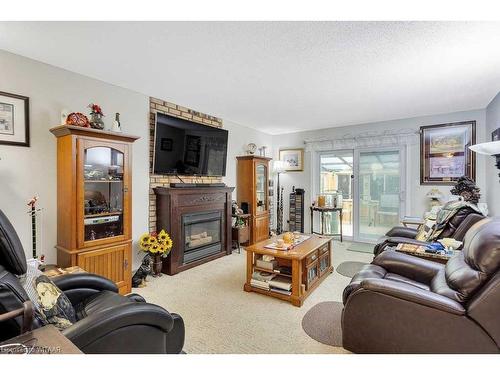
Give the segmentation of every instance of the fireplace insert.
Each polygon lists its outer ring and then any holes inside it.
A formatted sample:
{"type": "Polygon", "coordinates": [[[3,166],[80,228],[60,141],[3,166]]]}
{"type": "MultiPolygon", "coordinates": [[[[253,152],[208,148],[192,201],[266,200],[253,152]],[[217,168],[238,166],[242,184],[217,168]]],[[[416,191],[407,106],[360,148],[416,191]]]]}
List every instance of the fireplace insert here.
{"type": "Polygon", "coordinates": [[[223,211],[217,209],[216,211],[191,213],[182,215],[182,224],[184,241],[183,262],[185,264],[222,252],[222,237],[224,221],[223,211]]]}

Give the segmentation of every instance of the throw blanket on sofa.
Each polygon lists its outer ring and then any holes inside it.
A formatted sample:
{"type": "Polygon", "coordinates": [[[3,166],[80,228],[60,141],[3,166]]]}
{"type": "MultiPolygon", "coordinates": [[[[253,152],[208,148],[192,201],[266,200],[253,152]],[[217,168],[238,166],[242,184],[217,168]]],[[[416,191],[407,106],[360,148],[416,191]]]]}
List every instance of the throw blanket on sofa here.
{"type": "Polygon", "coordinates": [[[434,226],[428,235],[427,241],[433,241],[437,239],[446,227],[449,221],[462,209],[468,207],[481,215],[481,212],[477,206],[471,203],[461,200],[457,201],[448,202],[437,214],[436,222],[434,226]]]}

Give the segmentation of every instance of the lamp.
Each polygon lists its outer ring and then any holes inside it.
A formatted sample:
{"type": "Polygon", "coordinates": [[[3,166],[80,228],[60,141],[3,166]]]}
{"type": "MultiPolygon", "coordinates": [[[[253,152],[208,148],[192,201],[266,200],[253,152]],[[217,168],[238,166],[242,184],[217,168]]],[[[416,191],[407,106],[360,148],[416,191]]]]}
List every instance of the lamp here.
{"type": "Polygon", "coordinates": [[[276,230],[277,234],[281,234],[283,225],[283,199],[282,194],[280,188],[280,174],[286,172],[287,163],[285,161],[277,160],[273,162],[273,171],[277,176],[277,221],[276,230]]]}
{"type": "MultiPolygon", "coordinates": [[[[496,160],[496,166],[500,171],[500,141],[493,141],[489,142],[486,142],[470,146],[469,147],[470,150],[479,154],[494,156],[495,156],[496,160]]],[[[499,176],[500,178],[500,173],[499,176]]]]}

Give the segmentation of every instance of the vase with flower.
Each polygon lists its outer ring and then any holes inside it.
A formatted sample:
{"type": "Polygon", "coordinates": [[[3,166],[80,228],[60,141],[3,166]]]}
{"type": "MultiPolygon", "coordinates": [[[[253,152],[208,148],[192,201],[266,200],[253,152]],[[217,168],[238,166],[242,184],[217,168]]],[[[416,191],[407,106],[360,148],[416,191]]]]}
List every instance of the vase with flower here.
{"type": "Polygon", "coordinates": [[[158,233],[155,232],[151,233],[146,233],[141,236],[139,240],[139,245],[141,250],[151,255],[153,260],[152,271],[152,276],[157,277],[161,276],[162,262],[162,258],[166,258],[170,252],[173,246],[173,242],[169,235],[165,230],[162,230],[158,233]]]}
{"type": "Polygon", "coordinates": [[[97,104],[92,103],[87,106],[91,109],[90,116],[90,123],[91,127],[96,129],[103,130],[104,128],[104,123],[102,119],[104,115],[101,108],[98,104],[97,104]]]}

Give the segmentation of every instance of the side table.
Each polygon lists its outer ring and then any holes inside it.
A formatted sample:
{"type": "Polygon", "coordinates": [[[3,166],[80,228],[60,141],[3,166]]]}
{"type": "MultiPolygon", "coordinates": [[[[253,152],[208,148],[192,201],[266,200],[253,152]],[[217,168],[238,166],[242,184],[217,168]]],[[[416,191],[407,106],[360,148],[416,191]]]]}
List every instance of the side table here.
{"type": "Polygon", "coordinates": [[[58,330],[58,329],[51,325],[47,325],[0,343],[0,354],[83,354],[78,347],[77,347],[58,330]]]}
{"type": "Polygon", "coordinates": [[[342,208],[338,207],[324,207],[310,206],[310,212],[311,218],[310,222],[311,228],[311,233],[320,235],[331,236],[339,236],[341,242],[343,241],[342,224],[343,219],[342,208]],[[324,213],[327,212],[337,212],[339,217],[339,233],[325,233],[325,220],[324,213]],[[315,232],[313,229],[314,225],[314,213],[315,211],[319,212],[320,216],[320,224],[321,232],[315,232]]]}

